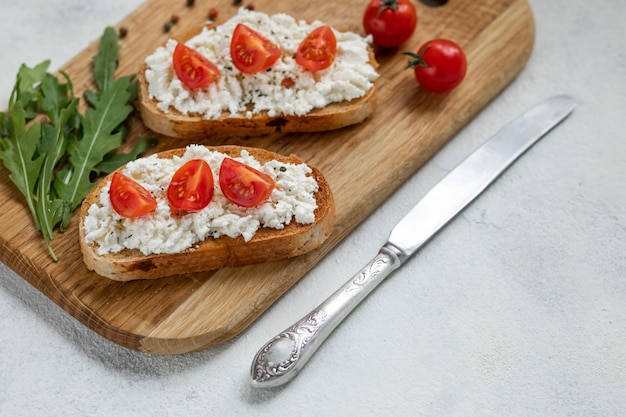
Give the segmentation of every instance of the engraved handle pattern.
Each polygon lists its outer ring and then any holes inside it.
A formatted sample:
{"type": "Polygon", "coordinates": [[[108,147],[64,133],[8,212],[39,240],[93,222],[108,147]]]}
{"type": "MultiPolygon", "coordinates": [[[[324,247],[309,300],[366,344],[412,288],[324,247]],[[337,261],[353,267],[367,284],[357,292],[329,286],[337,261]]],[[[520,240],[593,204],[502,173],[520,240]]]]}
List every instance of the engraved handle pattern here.
{"type": "Polygon", "coordinates": [[[252,383],[259,387],[273,387],[281,385],[293,379],[300,371],[323,342],[340,323],[369,293],[393,271],[401,265],[399,254],[391,248],[384,246],[372,260],[353,277],[310,313],[276,336],[264,345],[257,353],[252,363],[251,370],[252,383]]]}

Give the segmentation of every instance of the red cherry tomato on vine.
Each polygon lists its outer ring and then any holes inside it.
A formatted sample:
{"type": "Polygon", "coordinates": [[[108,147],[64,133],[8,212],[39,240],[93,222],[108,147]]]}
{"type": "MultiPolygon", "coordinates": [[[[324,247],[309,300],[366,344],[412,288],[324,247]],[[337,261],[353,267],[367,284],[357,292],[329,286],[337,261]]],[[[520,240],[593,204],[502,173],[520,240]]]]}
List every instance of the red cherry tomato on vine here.
{"type": "Polygon", "coordinates": [[[194,89],[205,88],[219,77],[220,72],[217,66],[197,51],[183,44],[179,43],[176,47],[173,54],[173,64],[174,70],[177,76],[186,87],[190,89],[194,89]]]}
{"type": "Polygon", "coordinates": [[[418,19],[416,9],[410,0],[371,0],[366,8],[363,19],[363,25],[366,33],[372,35],[374,44],[382,47],[389,48],[396,47],[408,40],[416,28],[418,19]]]}
{"type": "Polygon", "coordinates": [[[296,53],[295,58],[297,64],[307,69],[314,71],[328,68],[334,61],[336,53],[336,38],[332,29],[328,26],[320,26],[307,35],[307,36],[300,44],[296,53]]]}
{"type": "Polygon", "coordinates": [[[465,53],[459,45],[449,40],[443,39],[437,39],[424,43],[419,49],[417,54],[409,52],[403,54],[410,56],[408,67],[414,69],[415,77],[420,85],[426,90],[433,92],[440,93],[447,92],[458,86],[463,80],[465,76],[467,68],[467,59],[465,53]]]}

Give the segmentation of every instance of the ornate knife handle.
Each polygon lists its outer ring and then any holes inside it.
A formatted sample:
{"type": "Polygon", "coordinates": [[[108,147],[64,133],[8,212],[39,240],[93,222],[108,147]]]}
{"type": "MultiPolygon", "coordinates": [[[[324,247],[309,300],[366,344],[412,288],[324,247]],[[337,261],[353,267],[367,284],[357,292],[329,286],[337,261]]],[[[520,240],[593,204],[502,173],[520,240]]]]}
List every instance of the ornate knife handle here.
{"type": "Polygon", "coordinates": [[[276,387],[289,381],[298,374],[322,343],[350,312],[375,288],[392,272],[400,266],[404,256],[392,246],[384,245],[375,257],[353,277],[311,312],[269,341],[257,352],[251,367],[252,385],[259,387],[276,387]]]}

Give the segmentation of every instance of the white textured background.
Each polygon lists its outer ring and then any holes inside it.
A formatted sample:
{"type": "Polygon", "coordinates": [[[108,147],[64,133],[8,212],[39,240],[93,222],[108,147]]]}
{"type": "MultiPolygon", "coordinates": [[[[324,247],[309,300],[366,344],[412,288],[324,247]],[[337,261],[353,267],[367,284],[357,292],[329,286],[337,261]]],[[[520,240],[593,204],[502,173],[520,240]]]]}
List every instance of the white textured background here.
{"type": "MultiPolygon", "coordinates": [[[[626,3],[622,0],[528,0],[536,16],[537,36],[532,58],[519,77],[458,136],[300,282],[238,338],[205,352],[169,357],[153,356],[122,349],[88,330],[11,271],[0,264],[0,416],[311,416],[623,416],[626,411],[626,29],[626,3]],[[391,227],[433,184],[508,120],[547,96],[565,92],[575,97],[579,105],[571,117],[531,150],[481,197],[378,290],[336,331],[297,378],[284,388],[258,392],[248,386],[249,363],[261,344],[314,307],[369,260],[385,240],[391,227]]],[[[139,0],[80,1],[0,0],[0,107],[5,108],[20,63],[32,65],[50,57],[55,70],[99,36],[106,25],[114,24],[140,4],[139,0]]]]}

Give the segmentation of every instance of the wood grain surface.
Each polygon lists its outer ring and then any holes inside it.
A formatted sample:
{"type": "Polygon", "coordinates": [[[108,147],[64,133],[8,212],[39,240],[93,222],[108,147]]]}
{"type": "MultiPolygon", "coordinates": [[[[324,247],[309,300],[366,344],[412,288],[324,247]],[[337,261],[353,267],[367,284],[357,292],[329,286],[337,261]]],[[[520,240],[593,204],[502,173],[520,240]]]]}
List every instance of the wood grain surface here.
{"type": "MultiPolygon", "coordinates": [[[[8,178],[8,171],[0,167],[0,260],[89,328],[115,343],[132,349],[158,354],[176,354],[204,349],[225,341],[241,332],[296,282],[498,94],[522,70],[530,55],[534,44],[534,20],[527,0],[449,0],[446,5],[434,9],[415,1],[419,17],[417,31],[399,50],[375,51],[379,62],[378,106],[372,117],[362,124],[331,132],[310,134],[274,134],[262,137],[219,139],[206,138],[202,143],[209,145],[232,144],[261,147],[285,154],[294,153],[319,168],[327,178],[335,195],[337,222],[334,232],[321,248],[307,255],[288,260],[147,281],[114,282],[87,270],[82,261],[78,241],[77,218],[65,233],[56,233],[52,245],[60,261],[51,261],[42,239],[38,237],[23,198],[8,178]],[[415,51],[423,42],[441,36],[456,41],[464,48],[468,57],[468,72],[465,80],[456,90],[444,95],[428,93],[418,87],[401,51],[415,51]]],[[[206,21],[208,7],[215,7],[219,11],[218,21],[224,21],[238,11],[232,0],[196,1],[194,7],[187,7],[184,1],[149,0],[116,26],[128,29],[128,35],[121,40],[119,74],[135,73],[145,56],[168,39],[206,21]],[[179,14],[179,21],[168,34],[163,32],[163,25],[173,13],[179,14]]],[[[335,27],[363,34],[361,19],[367,0],[343,0],[338,2],[254,0],[255,10],[270,14],[285,12],[299,19],[320,20],[335,27]]],[[[91,60],[98,47],[96,41],[63,67],[72,78],[78,95],[91,84],[91,60]]],[[[146,136],[159,137],[156,151],[186,146],[185,142],[155,135],[144,127],[135,115],[129,122],[129,145],[146,136]]]]}

